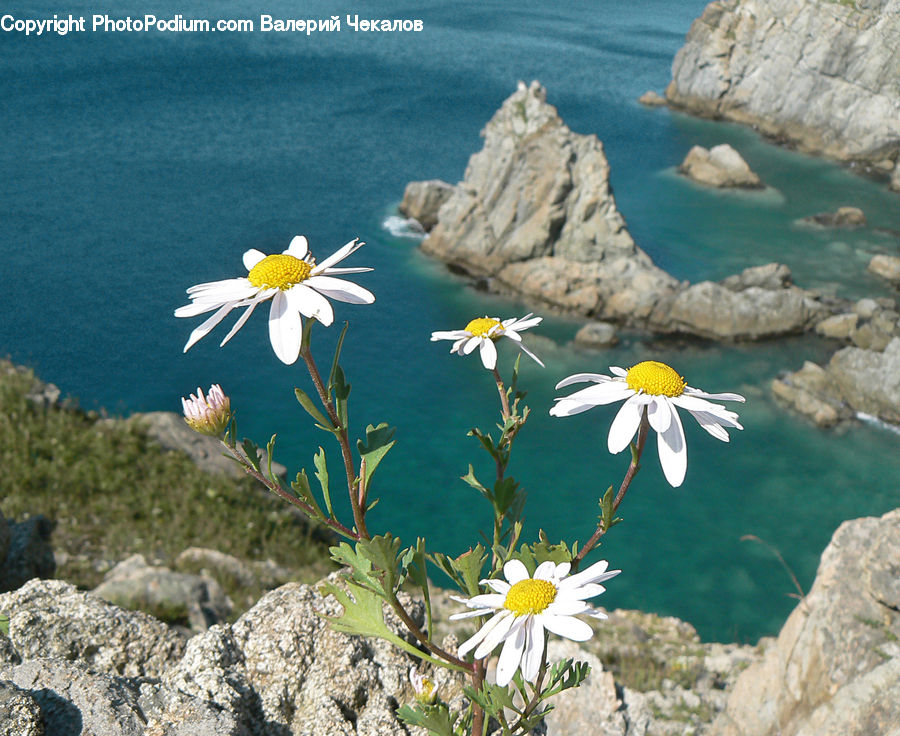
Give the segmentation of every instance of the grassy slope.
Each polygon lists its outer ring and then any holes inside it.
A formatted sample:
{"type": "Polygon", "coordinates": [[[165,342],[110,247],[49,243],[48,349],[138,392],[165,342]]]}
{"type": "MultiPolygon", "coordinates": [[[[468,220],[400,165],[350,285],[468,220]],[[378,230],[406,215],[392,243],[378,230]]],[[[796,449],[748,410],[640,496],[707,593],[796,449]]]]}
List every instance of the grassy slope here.
{"type": "MultiPolygon", "coordinates": [[[[0,512],[15,520],[42,513],[56,523],[51,544],[64,560],[56,575],[86,589],[96,586],[102,578],[102,570],[136,552],[169,565],[182,550],[192,546],[210,547],[245,560],[270,559],[292,570],[296,579],[315,580],[330,570],[326,546],[312,536],[304,519],[248,478],[237,480],[200,471],[184,453],[164,451],[140,430],[117,421],[105,421],[77,410],[39,407],[25,397],[34,384],[34,376],[0,360],[0,512]]],[[[236,604],[247,599],[249,591],[231,591],[236,604]]]]}

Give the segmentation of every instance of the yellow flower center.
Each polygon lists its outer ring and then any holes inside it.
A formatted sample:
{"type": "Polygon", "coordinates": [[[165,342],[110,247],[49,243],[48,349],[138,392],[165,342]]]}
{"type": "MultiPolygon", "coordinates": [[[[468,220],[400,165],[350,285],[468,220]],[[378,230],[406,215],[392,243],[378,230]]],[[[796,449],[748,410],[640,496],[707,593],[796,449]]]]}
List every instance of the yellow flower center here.
{"type": "Polygon", "coordinates": [[[626,380],[628,387],[636,391],[642,391],[647,394],[674,397],[681,396],[686,386],[686,381],[674,369],[663,363],[655,361],[645,361],[635,365],[628,370],[626,380]]]}
{"type": "Polygon", "coordinates": [[[550,582],[538,579],[526,579],[513,584],[506,595],[504,607],[519,616],[529,614],[537,614],[543,612],[555,599],[557,592],[556,587],[550,582]]]}
{"type": "Polygon", "coordinates": [[[499,320],[484,317],[474,319],[466,325],[465,330],[474,336],[487,337],[492,337],[489,333],[494,328],[499,326],[498,332],[504,330],[499,320]]]}
{"type": "Polygon", "coordinates": [[[274,254],[265,257],[251,269],[247,278],[254,287],[276,288],[286,290],[308,278],[313,267],[305,261],[288,254],[274,254]]]}

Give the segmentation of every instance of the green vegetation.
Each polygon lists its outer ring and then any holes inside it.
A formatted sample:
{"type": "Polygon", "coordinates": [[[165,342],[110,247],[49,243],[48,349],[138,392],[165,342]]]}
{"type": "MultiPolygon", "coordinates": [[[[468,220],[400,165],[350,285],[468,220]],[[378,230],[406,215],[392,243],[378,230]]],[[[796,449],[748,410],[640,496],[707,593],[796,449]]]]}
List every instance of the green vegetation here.
{"type": "MultiPolygon", "coordinates": [[[[51,544],[63,561],[56,576],[88,589],[100,583],[103,568],[137,552],[170,565],[178,554],[190,546],[210,547],[244,560],[271,559],[290,570],[294,579],[313,581],[334,568],[328,561],[327,545],[314,536],[307,521],[248,477],[239,480],[200,471],[184,453],[165,451],[138,428],[117,420],[107,420],[73,409],[45,408],[25,398],[35,382],[32,374],[0,362],[0,512],[16,521],[42,513],[55,523],[51,544]]],[[[260,592],[234,581],[220,580],[239,609],[260,592]]]]}

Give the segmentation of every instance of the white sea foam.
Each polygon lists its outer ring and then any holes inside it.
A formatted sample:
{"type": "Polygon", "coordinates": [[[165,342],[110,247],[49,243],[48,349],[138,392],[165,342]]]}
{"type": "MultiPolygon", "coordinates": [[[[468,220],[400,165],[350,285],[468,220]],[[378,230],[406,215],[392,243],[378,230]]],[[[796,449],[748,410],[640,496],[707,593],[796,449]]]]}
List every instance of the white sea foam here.
{"type": "Polygon", "coordinates": [[[395,215],[391,215],[386,218],[382,224],[383,227],[390,232],[392,236],[420,240],[424,239],[426,234],[420,223],[415,218],[405,218],[395,215]]]}
{"type": "Polygon", "coordinates": [[[882,420],[877,417],[861,412],[857,412],[856,416],[859,420],[872,425],[880,429],[885,429],[896,434],[900,434],[900,426],[889,423],[882,420]]]}

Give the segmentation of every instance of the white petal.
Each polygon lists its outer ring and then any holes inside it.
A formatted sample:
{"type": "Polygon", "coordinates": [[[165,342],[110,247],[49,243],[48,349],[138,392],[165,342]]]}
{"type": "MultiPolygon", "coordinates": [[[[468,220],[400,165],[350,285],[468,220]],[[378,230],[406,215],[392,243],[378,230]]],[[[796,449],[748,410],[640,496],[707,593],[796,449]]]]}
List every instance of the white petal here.
{"type": "Polygon", "coordinates": [[[302,323],[300,315],[296,310],[290,307],[284,292],[280,291],[273,298],[269,316],[269,330],[270,342],[277,357],[285,364],[293,364],[299,356],[302,328],[302,323]]]}
{"type": "Polygon", "coordinates": [[[742,429],[738,421],[738,414],[728,409],[724,405],[708,402],[703,399],[695,397],[683,395],[672,399],[672,403],[684,408],[693,414],[707,414],[714,418],[718,423],[735,428],[742,429]]]}
{"type": "Polygon", "coordinates": [[[477,336],[472,336],[464,346],[462,350],[465,355],[469,355],[479,346],[481,342],[484,338],[477,336]]]}
{"type": "Polygon", "coordinates": [[[224,318],[237,304],[232,302],[222,306],[208,319],[192,331],[182,351],[185,352],[208,333],[224,319],[224,318]]]}
{"type": "Polygon", "coordinates": [[[517,627],[515,631],[506,639],[498,661],[496,672],[496,681],[499,686],[504,687],[511,681],[520,663],[525,646],[526,638],[525,625],[517,627]]]}
{"type": "Polygon", "coordinates": [[[316,275],[336,276],[341,275],[364,273],[374,271],[375,269],[371,267],[350,267],[332,268],[320,269],[316,271],[316,275]]]}
{"type": "Polygon", "coordinates": [[[375,296],[368,290],[352,282],[327,276],[318,275],[308,278],[303,284],[312,288],[326,296],[343,302],[355,304],[372,304],[375,300],[375,296]]]}
{"type": "Polygon", "coordinates": [[[550,561],[546,561],[539,564],[532,578],[550,581],[554,574],[556,569],[556,563],[550,561]]]}
{"type": "Polygon", "coordinates": [[[658,435],[658,453],[665,477],[672,487],[679,487],[682,483],[686,474],[687,462],[687,452],[682,424],[677,411],[672,413],[672,423],[667,431],[658,435]]]}
{"type": "Polygon", "coordinates": [[[565,616],[557,616],[542,614],[539,617],[540,622],[548,631],[572,640],[579,641],[585,641],[591,638],[593,634],[592,628],[586,623],[576,618],[565,616]]]}
{"type": "Polygon", "coordinates": [[[456,353],[460,355],[464,355],[463,350],[464,345],[469,338],[468,336],[464,336],[456,341],[451,347],[450,353],[456,353]]]}
{"type": "Polygon", "coordinates": [[[325,326],[331,325],[334,318],[333,310],[326,297],[301,283],[294,286],[285,293],[288,301],[292,309],[307,317],[315,318],[325,326]]]}
{"type": "Polygon", "coordinates": [[[464,330],[453,330],[451,331],[437,331],[431,333],[431,341],[446,340],[455,340],[469,337],[469,333],[464,330]]]}
{"type": "Polygon", "coordinates": [[[317,265],[312,271],[313,275],[322,273],[324,269],[326,269],[342,260],[364,245],[364,242],[354,239],[343,246],[337,251],[317,265]]]}
{"type": "Polygon", "coordinates": [[[462,644],[458,649],[459,656],[462,657],[482,642],[489,632],[505,619],[509,618],[510,612],[505,610],[498,613],[482,625],[480,629],[471,637],[462,644]]]}
{"type": "Polygon", "coordinates": [[[696,396],[701,398],[717,400],[723,400],[745,402],[746,398],[741,395],[734,393],[708,393],[701,390],[686,386],[684,390],[685,394],[696,396]]]}
{"type": "Polygon", "coordinates": [[[505,639],[517,622],[517,619],[511,611],[503,611],[498,615],[499,621],[490,630],[476,649],[473,656],[478,659],[486,656],[495,649],[498,644],[505,639]]]}
{"type": "Polygon", "coordinates": [[[524,352],[542,367],[545,367],[544,363],[529,349],[523,344],[519,345],[520,349],[524,352]]]}
{"type": "Polygon", "coordinates": [[[706,412],[690,412],[704,430],[705,430],[715,438],[725,442],[729,442],[730,438],[726,429],[718,422],[716,417],[706,412]]]}
{"type": "Polygon", "coordinates": [[[529,577],[527,569],[521,561],[515,559],[507,561],[503,568],[503,573],[510,585],[513,585],[529,577]]]}
{"type": "Polygon", "coordinates": [[[510,339],[518,343],[522,343],[522,339],[517,332],[510,330],[506,330],[502,332],[502,336],[510,339]]]}
{"type": "Polygon", "coordinates": [[[488,593],[475,596],[468,601],[467,606],[475,608],[492,608],[497,609],[502,608],[506,598],[505,594],[495,593],[488,593]]]}
{"type": "Polygon", "coordinates": [[[591,608],[588,604],[581,600],[571,599],[565,600],[555,600],[546,608],[545,615],[561,615],[572,616],[584,613],[591,608]]]}
{"type": "Polygon", "coordinates": [[[302,235],[298,235],[293,238],[290,243],[288,249],[283,252],[302,260],[307,254],[309,250],[308,245],[308,241],[306,237],[302,235]]]}
{"type": "Polygon", "coordinates": [[[618,381],[611,381],[603,383],[599,383],[580,390],[564,398],[571,399],[596,405],[605,405],[626,399],[631,396],[635,395],[635,391],[627,386],[624,382],[618,381]]]}
{"type": "Polygon", "coordinates": [[[496,367],[497,353],[493,340],[489,338],[483,338],[480,347],[480,356],[485,369],[492,370],[496,367]]]}
{"type": "Polygon", "coordinates": [[[481,609],[461,612],[448,616],[448,620],[460,620],[484,615],[494,613],[496,609],[490,608],[481,609]]]}
{"type": "Polygon", "coordinates": [[[605,592],[606,588],[596,583],[586,583],[570,589],[561,589],[558,595],[558,599],[562,601],[580,601],[597,596],[605,592]]]}
{"type": "Polygon", "coordinates": [[[498,579],[484,579],[480,581],[480,583],[489,587],[496,592],[505,595],[511,587],[509,583],[498,579]]]}
{"type": "Polygon", "coordinates": [[[620,367],[616,366],[612,366],[609,371],[614,375],[618,377],[626,377],[628,372],[628,371],[620,367]]]}
{"type": "Polygon", "coordinates": [[[567,399],[556,399],[557,403],[549,410],[550,415],[555,416],[569,416],[587,411],[596,407],[594,404],[584,403],[576,401],[570,401],[567,399]]]}
{"type": "Polygon", "coordinates": [[[610,377],[605,375],[592,373],[577,373],[569,376],[557,383],[555,387],[557,390],[575,383],[586,382],[605,383],[612,380],[610,377]]]}
{"type": "Polygon", "coordinates": [[[568,575],[571,568],[571,563],[567,562],[557,564],[554,576],[558,581],[564,579],[568,575]]]}
{"type": "Polygon", "coordinates": [[[258,287],[252,285],[246,277],[242,277],[197,285],[188,289],[187,292],[193,301],[211,302],[215,301],[222,302],[252,297],[259,291],[258,287]]]}
{"type": "Polygon", "coordinates": [[[529,314],[522,318],[504,321],[503,325],[505,329],[509,330],[520,331],[528,329],[542,322],[543,318],[541,317],[533,317],[529,314]]]}
{"type": "Polygon", "coordinates": [[[537,617],[530,617],[525,627],[526,643],[522,659],[522,674],[525,680],[532,682],[536,679],[543,656],[545,639],[543,627],[537,617]]]}
{"type": "Polygon", "coordinates": [[[253,269],[256,265],[266,257],[267,255],[256,249],[249,249],[243,255],[242,260],[244,265],[248,272],[253,269]]]}
{"type": "Polygon", "coordinates": [[[673,410],[666,396],[657,396],[655,400],[648,404],[648,418],[650,426],[658,433],[663,433],[668,429],[671,423],[673,410]]]}
{"type": "Polygon", "coordinates": [[[610,453],[616,454],[627,448],[640,425],[643,412],[643,402],[638,400],[638,396],[634,395],[624,403],[611,424],[608,439],[608,449],[610,453]]]}
{"type": "Polygon", "coordinates": [[[258,304],[269,297],[263,292],[251,301],[248,306],[224,339],[220,342],[220,347],[224,346],[244,325],[258,304]]]}
{"type": "Polygon", "coordinates": [[[607,572],[609,563],[605,560],[600,560],[579,573],[570,576],[566,578],[559,583],[560,590],[569,590],[590,583],[597,583],[615,576],[622,571],[616,570],[607,572]]]}

